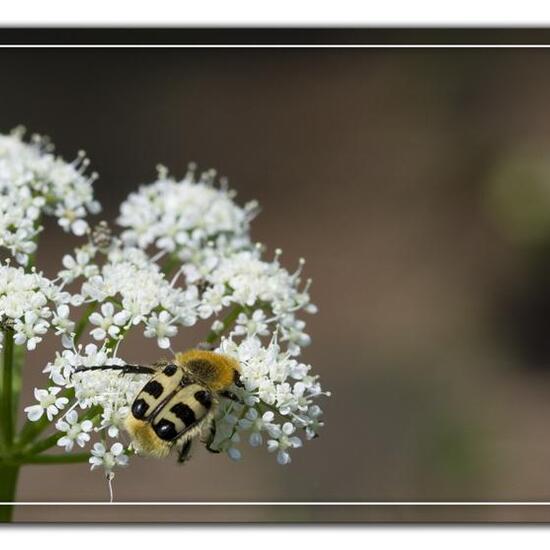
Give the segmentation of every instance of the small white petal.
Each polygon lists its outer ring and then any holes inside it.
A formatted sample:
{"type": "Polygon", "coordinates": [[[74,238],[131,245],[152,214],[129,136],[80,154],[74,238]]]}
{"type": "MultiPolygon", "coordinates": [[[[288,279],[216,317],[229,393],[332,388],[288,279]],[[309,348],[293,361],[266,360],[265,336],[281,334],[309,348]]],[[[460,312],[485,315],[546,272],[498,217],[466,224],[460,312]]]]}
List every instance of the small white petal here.
{"type": "Polygon", "coordinates": [[[33,422],[39,420],[42,416],[44,412],[44,409],[39,405],[33,405],[35,406],[26,407],[24,410],[27,414],[28,419],[33,422]]]}

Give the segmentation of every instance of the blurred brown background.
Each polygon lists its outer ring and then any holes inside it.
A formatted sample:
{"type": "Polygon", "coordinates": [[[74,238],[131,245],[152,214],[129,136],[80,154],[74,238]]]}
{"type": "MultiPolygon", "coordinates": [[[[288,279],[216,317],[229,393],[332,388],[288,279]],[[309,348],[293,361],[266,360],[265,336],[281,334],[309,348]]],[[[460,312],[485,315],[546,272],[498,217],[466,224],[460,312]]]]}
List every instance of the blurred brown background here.
{"type": "MultiPolygon", "coordinates": [[[[307,320],[313,343],[305,354],[334,395],[322,403],[327,422],[321,436],[293,454],[293,464],[281,468],[266,451],[243,447],[244,460],[237,464],[199,449],[190,463],[180,468],[172,461],[134,459],[130,468],[116,473],[116,501],[393,501],[437,501],[550,500],[550,158],[550,50],[166,50],[1,50],[0,123],[4,132],[19,124],[52,137],[59,153],[69,160],[83,147],[100,175],[95,190],[110,221],[124,197],[139,184],[153,180],[157,162],[165,163],[176,176],[183,176],[189,160],[228,176],[242,203],[256,197],[264,209],[253,225],[254,239],[284,250],[284,264],[292,269],[303,254],[319,314],[307,320]]],[[[19,507],[14,518],[20,521],[178,520],[281,520],[550,519],[545,509],[515,508],[192,508],[74,508],[19,507]]],[[[21,501],[105,501],[108,495],[104,477],[82,465],[24,467],[17,498],[21,501]]],[[[39,265],[52,274],[65,251],[77,242],[50,224],[40,250],[39,265]]],[[[30,401],[33,387],[44,385],[41,369],[55,351],[49,341],[32,354],[25,375],[24,403],[30,401]]],[[[153,342],[136,338],[126,351],[128,359],[146,362],[159,356],[153,342]]],[[[192,341],[181,332],[180,347],[192,341]]]]}

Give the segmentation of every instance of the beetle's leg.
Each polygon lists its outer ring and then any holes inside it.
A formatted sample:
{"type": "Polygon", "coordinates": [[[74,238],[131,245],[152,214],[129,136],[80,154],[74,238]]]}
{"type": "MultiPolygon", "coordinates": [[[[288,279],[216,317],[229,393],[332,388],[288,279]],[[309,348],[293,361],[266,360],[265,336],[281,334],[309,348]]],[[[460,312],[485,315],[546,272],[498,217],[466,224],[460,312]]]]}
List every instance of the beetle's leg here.
{"type": "Polygon", "coordinates": [[[234,385],[240,388],[244,388],[245,386],[243,382],[240,375],[236,370],[234,374],[233,381],[234,385]]]}
{"type": "Polygon", "coordinates": [[[226,390],[219,392],[219,394],[222,397],[229,399],[238,403],[242,403],[241,399],[235,394],[233,392],[226,390]]]}
{"type": "Polygon", "coordinates": [[[215,424],[213,421],[210,426],[209,433],[207,440],[205,442],[206,448],[209,452],[214,453],[220,453],[220,451],[212,448],[212,445],[214,441],[216,435],[216,431],[215,424]]]}
{"type": "Polygon", "coordinates": [[[182,446],[178,454],[178,463],[183,463],[189,459],[189,456],[191,448],[192,443],[192,439],[188,439],[182,446]]]}

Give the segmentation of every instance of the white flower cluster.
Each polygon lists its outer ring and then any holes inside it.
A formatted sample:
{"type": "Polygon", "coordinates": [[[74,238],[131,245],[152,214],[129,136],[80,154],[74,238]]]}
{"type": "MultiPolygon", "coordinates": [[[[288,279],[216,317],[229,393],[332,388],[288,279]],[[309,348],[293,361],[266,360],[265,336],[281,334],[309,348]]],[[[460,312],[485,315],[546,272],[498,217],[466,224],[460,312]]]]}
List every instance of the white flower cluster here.
{"type": "Polygon", "coordinates": [[[301,309],[309,313],[316,313],[317,309],[310,301],[308,292],[311,280],[307,281],[302,289],[299,286],[301,282],[300,276],[304,262],[302,258],[296,272],[292,274],[280,266],[279,259],[282,251],[276,250],[274,261],[268,262],[260,258],[261,248],[257,246],[253,249],[219,257],[215,269],[203,277],[214,297],[207,290],[203,298],[208,306],[212,301],[212,308],[218,303],[215,290],[222,292],[228,303],[238,304],[244,312],[239,315],[234,335],[252,337],[269,335],[268,324],[275,325],[281,336],[280,341],[288,343],[288,350],[291,355],[299,355],[302,347],[309,345],[311,339],[303,331],[306,323],[295,316],[301,309]],[[265,315],[266,310],[272,316],[268,319],[265,315]]]}
{"type": "MultiPolygon", "coordinates": [[[[99,244],[90,232],[88,243],[63,258],[63,268],[51,284],[35,282],[31,290],[43,292],[46,300],[37,300],[37,320],[26,318],[28,307],[15,311],[16,344],[23,342],[18,333],[25,334],[31,348],[51,325],[62,339],[64,349],[44,369],[51,380],[48,389],[35,389],[37,403],[25,409],[31,422],[46,416],[60,433],[57,444],[69,452],[76,446],[92,445],[91,468],[102,466],[111,477],[114,466],[125,466],[132,451],[121,432],[132,403],[149,376],[105,368],[75,374],[77,367],[125,365],[123,342],[131,330],[139,330],[145,338],[155,339],[158,348],[174,353],[174,340],[182,329],[210,318],[211,328],[207,339],[218,351],[234,356],[240,362],[243,387],[231,387],[239,401],[223,399],[215,418],[216,437],[212,446],[238,460],[242,454],[238,444],[244,437],[251,446],[267,445],[267,450],[275,453],[280,464],[291,462],[290,450],[302,446],[302,440],[314,438],[322,424],[322,412],[316,401],[324,393],[310,366],[299,360],[302,348],[311,342],[300,314],[317,312],[309,297],[310,281],[302,282],[303,259],[293,274],[281,266],[279,249],[272,260],[263,259],[262,246],[251,243],[248,225],[258,205],[251,203],[242,209],[232,201],[233,194],[224,187],[215,189],[211,173],[196,182],[192,172],[179,182],[168,178],[163,169],[159,180],[131,195],[121,208],[119,222],[124,228],[120,238],[112,237],[99,244]],[[70,317],[76,307],[86,312],[79,322],[70,317]],[[159,251],[152,259],[146,250],[153,244],[159,251]],[[101,434],[101,442],[92,442],[95,433],[101,434]],[[30,323],[33,329],[22,329],[30,323]],[[48,304],[56,304],[55,312],[48,304]]],[[[7,271],[41,282],[39,275],[6,266],[7,271]]],[[[32,304],[32,295],[15,300],[20,304],[32,304]]],[[[5,309],[0,278],[0,316],[5,309]]],[[[4,292],[10,301],[14,292],[4,292]]]]}
{"type": "Polygon", "coordinates": [[[289,450],[302,446],[302,439],[298,436],[299,430],[303,430],[307,440],[317,436],[319,428],[323,425],[321,421],[322,409],[313,401],[321,395],[331,395],[322,391],[317,377],[310,374],[311,366],[299,362],[290,356],[289,352],[282,352],[275,336],[266,347],[256,337],[248,337],[237,344],[230,338],[221,342],[220,351],[237,357],[241,365],[244,390],[235,390],[240,396],[243,403],[227,402],[216,417],[216,439],[213,446],[227,452],[231,458],[238,459],[242,456],[238,446],[245,433],[250,445],[254,447],[260,446],[266,437],[267,447],[270,452],[277,451],[277,460],[279,464],[286,464],[291,461],[289,450]]]}
{"type": "Polygon", "coordinates": [[[55,216],[60,226],[66,231],[70,231],[77,235],[83,235],[88,229],[88,225],[84,218],[87,213],[97,213],[100,209],[99,205],[93,198],[92,182],[96,179],[97,174],[86,175],[85,171],[89,163],[82,151],[73,162],[68,163],[51,153],[53,148],[47,139],[35,135],[30,143],[23,142],[23,132],[19,129],[8,135],[0,135],[0,247],[7,249],[20,265],[26,265],[29,259],[36,249],[36,237],[42,229],[40,222],[42,214],[55,216]]]}
{"type": "Polygon", "coordinates": [[[265,432],[268,450],[277,452],[277,461],[282,464],[290,462],[289,450],[303,444],[298,434],[302,430],[308,440],[315,437],[320,426],[322,411],[315,401],[323,392],[316,376],[310,374],[311,367],[298,361],[302,348],[310,343],[310,338],[304,331],[306,322],[298,317],[299,312],[316,313],[316,307],[311,303],[308,291],[311,281],[301,282],[303,259],[295,273],[290,273],[280,265],[281,250],[277,250],[272,261],[262,260],[262,247],[251,243],[248,220],[257,208],[255,203],[241,209],[232,202],[227,190],[215,190],[210,183],[196,182],[188,176],[181,182],[163,179],[141,189],[122,205],[119,223],[127,228],[123,233],[123,238],[144,248],[154,243],[156,247],[179,258],[181,270],[188,286],[196,285],[200,290],[199,316],[203,319],[217,317],[212,326],[210,341],[220,341],[218,351],[236,356],[241,364],[244,389],[234,388],[244,404],[225,401],[216,418],[216,437],[213,447],[228,453],[231,458],[238,459],[241,455],[238,445],[245,431],[249,434],[248,441],[253,447],[261,444],[265,432]],[[218,236],[230,234],[233,239],[220,240],[218,236]],[[189,207],[195,214],[186,213],[189,207]]]}
{"type": "MultiPolygon", "coordinates": [[[[155,263],[151,262],[143,251],[130,247],[124,247],[115,238],[109,251],[102,253],[91,243],[77,250],[73,256],[68,255],[63,258],[65,269],[60,272],[59,279],[65,284],[80,283],[79,293],[72,293],[72,301],[95,310],[89,315],[90,330],[88,334],[95,341],[84,346],[76,343],[81,334],[74,332],[64,339],[66,349],[57,355],[55,361],[48,364],[45,369],[56,388],[73,391],[75,400],[71,408],[82,412],[95,406],[101,407],[101,414],[97,414],[95,425],[97,431],[103,430],[110,438],[118,438],[130,405],[147,378],[142,375],[123,375],[118,371],[106,368],[81,374],[74,374],[75,369],[82,366],[109,366],[127,364],[118,355],[120,345],[129,331],[140,325],[145,337],[155,338],[160,349],[170,348],[170,339],[177,335],[178,327],[194,325],[198,317],[198,289],[193,286],[182,289],[175,286],[175,281],[169,282],[155,263]]],[[[39,418],[37,406],[46,408],[41,404],[31,407],[35,418],[39,418]]]]}
{"type": "Polygon", "coordinates": [[[21,268],[13,267],[8,262],[0,265],[0,326],[8,327],[14,331],[14,344],[19,345],[25,345],[28,350],[33,351],[51,326],[59,333],[72,330],[74,324],[68,319],[69,313],[69,306],[73,297],[67,292],[63,292],[57,284],[35,271],[27,273],[21,268]]]}
{"type": "MultiPolygon", "coordinates": [[[[310,375],[311,367],[297,360],[302,348],[310,343],[310,337],[304,332],[305,322],[296,316],[298,311],[316,312],[315,306],[311,304],[308,292],[310,280],[300,289],[300,277],[303,261],[293,275],[279,265],[280,250],[272,262],[261,261],[259,249],[244,251],[220,259],[218,266],[206,279],[210,288],[225,289],[224,296],[238,313],[235,322],[222,339],[218,351],[234,356],[239,361],[244,389],[235,388],[235,392],[240,396],[242,403],[227,402],[216,417],[216,439],[213,446],[227,452],[231,458],[239,459],[241,455],[238,445],[246,431],[250,446],[259,446],[265,441],[261,433],[265,433],[268,451],[277,451],[277,460],[281,465],[291,461],[289,450],[303,445],[298,433],[303,430],[306,439],[314,438],[322,424],[320,419],[322,412],[314,400],[321,395],[330,395],[321,389],[317,376],[310,375]]],[[[213,332],[223,332],[227,327],[214,322],[213,332]]]]}
{"type": "Polygon", "coordinates": [[[124,246],[115,241],[113,246],[106,256],[106,262],[101,266],[91,263],[85,263],[87,258],[91,258],[98,250],[91,245],[77,251],[76,257],[66,256],[63,261],[68,268],[59,274],[67,282],[72,281],[75,274],[81,272],[85,279],[81,288],[80,295],[84,302],[93,302],[103,304],[100,311],[90,316],[90,322],[97,327],[90,333],[96,341],[117,340],[131,327],[140,324],[145,326],[144,333],[145,337],[156,337],[159,348],[166,349],[170,347],[170,341],[178,332],[177,325],[192,326],[198,318],[199,294],[197,286],[192,286],[182,289],[175,286],[176,280],[169,282],[156,264],[140,249],[124,246]]]}
{"type": "Polygon", "coordinates": [[[149,185],[141,186],[137,192],[130,194],[128,198],[121,206],[118,224],[127,229],[122,232],[122,238],[125,243],[138,246],[146,250],[152,244],[162,252],[177,255],[181,261],[204,262],[204,252],[210,247],[222,247],[236,250],[250,244],[248,232],[250,222],[257,212],[257,202],[251,201],[242,208],[233,202],[234,192],[228,189],[224,179],[220,188],[214,187],[215,171],[204,172],[200,178],[196,180],[194,164],[190,168],[184,179],[178,181],[169,177],[166,168],[159,166],[159,180],[149,185]]]}

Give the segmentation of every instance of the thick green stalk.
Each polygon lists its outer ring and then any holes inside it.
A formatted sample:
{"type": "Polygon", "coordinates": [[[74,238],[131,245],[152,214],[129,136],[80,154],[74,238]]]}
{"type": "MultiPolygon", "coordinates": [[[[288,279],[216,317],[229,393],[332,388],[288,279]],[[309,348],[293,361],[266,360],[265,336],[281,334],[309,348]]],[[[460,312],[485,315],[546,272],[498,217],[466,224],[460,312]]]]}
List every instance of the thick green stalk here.
{"type": "Polygon", "coordinates": [[[3,354],[2,392],[1,415],[0,420],[2,427],[3,448],[8,452],[11,447],[13,438],[13,409],[12,398],[13,386],[13,362],[14,350],[13,331],[10,329],[4,329],[3,354]]]}
{"type": "Polygon", "coordinates": [[[57,445],[57,441],[65,434],[58,432],[54,434],[34,444],[34,445],[24,452],[23,456],[33,455],[38,454],[53,447],[57,445]]]}
{"type": "Polygon", "coordinates": [[[16,443],[16,447],[17,449],[21,448],[31,441],[40,433],[48,427],[50,424],[45,414],[41,419],[35,422],[27,420],[18,436],[16,443]]]}
{"type": "Polygon", "coordinates": [[[14,432],[17,428],[18,411],[19,399],[22,387],[22,372],[26,356],[26,347],[23,345],[16,345],[14,348],[14,353],[12,373],[12,407],[14,423],[14,432]]]}
{"type": "MultiPolygon", "coordinates": [[[[90,453],[84,453],[67,453],[52,455],[43,454],[31,455],[15,455],[1,462],[0,463],[0,480],[5,479],[1,477],[3,471],[11,468],[15,468],[19,469],[20,466],[27,464],[61,464],[84,463],[89,461],[90,453]]],[[[0,491],[0,496],[2,496],[2,491],[0,491]]],[[[3,488],[4,484],[0,483],[3,488]]],[[[5,502],[10,500],[4,500],[5,502]]]]}
{"type": "Polygon", "coordinates": [[[13,458],[13,462],[17,464],[61,464],[84,463],[89,461],[90,453],[76,453],[72,454],[68,453],[57,455],[47,455],[41,454],[13,458]]]}
{"type": "MultiPolygon", "coordinates": [[[[15,500],[17,482],[19,471],[19,465],[6,464],[0,462],[0,503],[13,503],[15,500]]],[[[9,504],[0,505],[0,523],[4,523],[11,522],[13,514],[13,505],[9,504]]]]}

